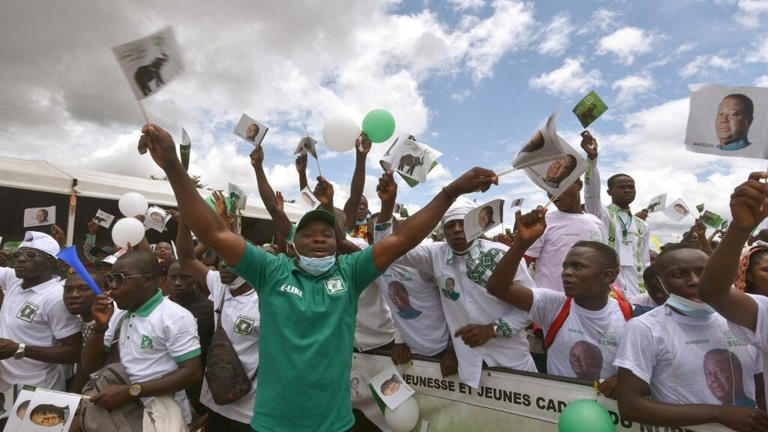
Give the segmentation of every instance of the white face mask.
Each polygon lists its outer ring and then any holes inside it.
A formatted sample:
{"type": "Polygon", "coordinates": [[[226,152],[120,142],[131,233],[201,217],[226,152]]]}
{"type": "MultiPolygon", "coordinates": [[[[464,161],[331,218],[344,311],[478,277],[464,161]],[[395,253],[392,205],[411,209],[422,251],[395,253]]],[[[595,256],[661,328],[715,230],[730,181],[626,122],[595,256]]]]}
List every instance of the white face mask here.
{"type": "Polygon", "coordinates": [[[715,313],[715,310],[709,305],[705,303],[699,303],[682,297],[675,294],[670,294],[666,289],[660,277],[656,276],[661,287],[669,296],[666,302],[666,304],[678,311],[684,315],[692,317],[705,317],[715,313]]]}
{"type": "Polygon", "coordinates": [[[330,270],[336,262],[336,255],[331,255],[324,257],[316,258],[303,256],[297,253],[299,259],[299,263],[302,269],[314,276],[318,276],[330,270]]]}

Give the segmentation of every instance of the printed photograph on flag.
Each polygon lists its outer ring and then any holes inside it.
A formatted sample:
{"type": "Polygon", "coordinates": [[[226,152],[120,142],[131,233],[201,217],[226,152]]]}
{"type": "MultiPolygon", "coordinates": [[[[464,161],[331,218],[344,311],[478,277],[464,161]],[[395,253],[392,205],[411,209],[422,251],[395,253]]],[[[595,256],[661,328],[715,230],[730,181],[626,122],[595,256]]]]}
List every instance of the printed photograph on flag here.
{"type": "Polygon", "coordinates": [[[518,198],[511,201],[510,206],[512,208],[521,207],[524,202],[524,198],[518,198]]]}
{"type": "Polygon", "coordinates": [[[686,132],[685,143],[688,151],[724,156],[768,159],[768,89],[757,87],[734,87],[719,85],[704,85],[691,92],[690,108],[686,132]]]}
{"type": "Polygon", "coordinates": [[[167,214],[165,210],[157,206],[153,206],[149,207],[145,215],[145,219],[144,223],[145,229],[153,229],[159,232],[164,232],[166,223],[170,220],[171,216],[167,214]]]}
{"type": "Polygon", "coordinates": [[[649,203],[646,207],[649,213],[659,212],[663,211],[666,207],[666,198],[667,194],[666,192],[656,196],[651,199],[649,203]]]}
{"type": "Polygon", "coordinates": [[[100,209],[98,209],[96,214],[93,219],[97,222],[96,223],[105,228],[109,229],[111,225],[114,220],[115,216],[108,213],[100,209]]]}
{"type": "Polygon", "coordinates": [[[555,111],[549,118],[545,126],[537,130],[527,143],[521,149],[518,153],[513,162],[513,167],[519,170],[535,165],[555,160],[564,156],[564,152],[556,132],[556,120],[558,115],[555,111]]]}
{"type": "Polygon", "coordinates": [[[676,199],[664,210],[664,214],[671,219],[675,221],[680,221],[690,214],[691,212],[687,204],[681,199],[676,199]]]}
{"type": "Polygon", "coordinates": [[[24,211],[23,225],[25,228],[38,226],[51,225],[56,223],[56,206],[51,206],[45,207],[26,208],[24,211]]]}
{"type": "Polygon", "coordinates": [[[594,91],[590,91],[586,96],[579,101],[572,111],[585,129],[605,112],[608,108],[604,101],[594,92],[594,91]]]}
{"type": "Polygon", "coordinates": [[[294,155],[306,154],[308,153],[312,155],[317,160],[317,156],[316,145],[317,141],[314,138],[307,136],[301,138],[294,152],[294,155]]]}
{"type": "Polygon", "coordinates": [[[149,36],[130,42],[113,47],[112,50],[127,79],[136,99],[141,100],[156,93],[163,87],[183,72],[183,65],[172,27],[169,26],[149,36]]]}
{"type": "Polygon", "coordinates": [[[708,210],[704,210],[700,217],[701,222],[710,227],[714,229],[718,229],[722,226],[725,221],[723,217],[713,212],[708,210]]]}
{"type": "Polygon", "coordinates": [[[241,118],[235,128],[234,134],[247,141],[256,147],[260,146],[269,128],[245,114],[242,114],[241,118]]]}
{"type": "Polygon", "coordinates": [[[235,213],[235,210],[244,210],[246,206],[247,197],[247,193],[239,186],[232,183],[228,183],[228,189],[227,196],[230,201],[230,211],[235,213]]]}
{"type": "Polygon", "coordinates": [[[496,199],[480,205],[469,212],[465,215],[463,224],[466,240],[471,241],[488,231],[499,225],[503,222],[503,215],[504,199],[496,199]]]}
{"type": "Polygon", "coordinates": [[[415,392],[411,387],[406,384],[394,365],[385,369],[370,380],[370,386],[390,409],[395,409],[407,399],[412,396],[415,392]]]}
{"type": "Polygon", "coordinates": [[[558,137],[558,147],[561,156],[554,160],[528,167],[524,169],[527,175],[531,181],[544,190],[554,198],[558,197],[586,171],[588,165],[586,161],[579,153],[560,137],[558,137]]]}
{"type": "Polygon", "coordinates": [[[428,174],[435,165],[436,161],[442,154],[442,153],[423,143],[418,142],[411,136],[407,134],[403,134],[398,136],[382,157],[380,164],[385,171],[392,170],[397,172],[404,178],[409,178],[419,183],[425,182],[428,174]]]}

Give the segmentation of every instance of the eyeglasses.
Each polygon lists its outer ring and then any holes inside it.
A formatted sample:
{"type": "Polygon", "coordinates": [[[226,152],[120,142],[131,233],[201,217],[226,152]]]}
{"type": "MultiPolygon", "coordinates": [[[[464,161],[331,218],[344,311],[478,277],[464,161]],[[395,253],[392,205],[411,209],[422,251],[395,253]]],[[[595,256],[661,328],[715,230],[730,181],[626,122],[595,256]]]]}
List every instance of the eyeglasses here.
{"type": "Polygon", "coordinates": [[[42,253],[35,250],[31,250],[19,251],[17,250],[11,255],[14,260],[18,260],[23,254],[27,259],[34,259],[38,257],[43,255],[42,253]]]}
{"type": "Polygon", "coordinates": [[[135,278],[146,276],[147,274],[125,275],[121,273],[112,273],[104,275],[108,284],[112,286],[122,285],[125,280],[135,278]]]}

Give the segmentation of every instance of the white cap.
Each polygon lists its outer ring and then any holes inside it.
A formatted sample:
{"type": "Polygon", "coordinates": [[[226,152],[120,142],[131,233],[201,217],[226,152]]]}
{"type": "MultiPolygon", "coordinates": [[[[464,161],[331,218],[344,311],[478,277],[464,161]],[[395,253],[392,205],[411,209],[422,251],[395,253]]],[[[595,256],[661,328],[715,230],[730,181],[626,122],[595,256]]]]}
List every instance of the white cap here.
{"type": "Polygon", "coordinates": [[[46,253],[54,257],[59,253],[60,247],[58,243],[54,238],[47,234],[35,231],[27,231],[25,234],[24,240],[18,247],[24,247],[33,248],[46,253]]]}
{"type": "Polygon", "coordinates": [[[475,203],[471,200],[463,196],[459,196],[446,212],[442,220],[442,225],[444,225],[448,222],[454,220],[463,220],[466,214],[477,207],[475,203]]]}

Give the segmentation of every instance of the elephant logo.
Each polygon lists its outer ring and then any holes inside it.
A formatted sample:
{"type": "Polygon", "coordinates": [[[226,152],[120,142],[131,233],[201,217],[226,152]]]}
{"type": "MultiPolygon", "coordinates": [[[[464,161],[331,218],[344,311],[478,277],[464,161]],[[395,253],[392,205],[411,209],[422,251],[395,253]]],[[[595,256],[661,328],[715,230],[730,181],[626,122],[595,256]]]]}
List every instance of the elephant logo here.
{"type": "Polygon", "coordinates": [[[406,174],[412,175],[416,167],[424,165],[424,155],[420,158],[414,155],[410,154],[406,154],[401,157],[399,161],[397,170],[406,174]]]}
{"type": "Polygon", "coordinates": [[[160,73],[160,71],[163,66],[168,60],[167,54],[162,54],[161,56],[156,58],[149,64],[138,67],[134,75],[134,79],[141,90],[144,96],[148,96],[152,91],[150,84],[154,81],[156,88],[158,88],[165,84],[160,73]]]}

